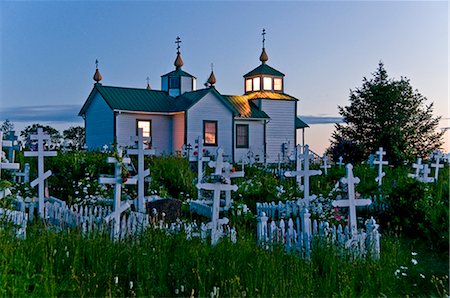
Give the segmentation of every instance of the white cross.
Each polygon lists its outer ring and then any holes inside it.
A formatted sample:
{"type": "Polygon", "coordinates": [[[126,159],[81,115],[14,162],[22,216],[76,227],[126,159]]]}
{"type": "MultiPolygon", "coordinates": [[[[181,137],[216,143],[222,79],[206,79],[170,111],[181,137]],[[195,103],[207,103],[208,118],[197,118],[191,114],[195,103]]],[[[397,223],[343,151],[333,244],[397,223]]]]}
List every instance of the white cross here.
{"type": "Polygon", "coordinates": [[[357,234],[357,223],[356,210],[356,206],[364,206],[369,205],[373,202],[369,199],[355,199],[355,184],[360,182],[359,178],[353,176],[353,167],[350,163],[346,166],[347,172],[346,178],[342,178],[341,182],[348,185],[348,200],[336,200],[331,203],[335,207],[348,207],[350,215],[350,228],[353,236],[357,234]]]}
{"type": "Polygon", "coordinates": [[[375,179],[379,186],[383,185],[382,184],[382,179],[385,175],[385,172],[382,171],[382,166],[388,164],[388,161],[383,161],[383,156],[386,155],[386,152],[382,150],[384,149],[381,147],[380,146],[379,151],[376,151],[376,154],[378,154],[379,159],[373,161],[374,164],[378,164],[378,177],[375,179]]]}
{"type": "MultiPolygon", "coordinates": [[[[196,144],[195,146],[198,150],[194,152],[194,156],[189,157],[190,162],[191,161],[197,161],[197,181],[200,183],[203,178],[203,162],[207,162],[210,161],[210,157],[204,157],[203,154],[203,140],[199,136],[195,142],[196,144]],[[197,152],[197,156],[195,156],[195,152],[197,152]]],[[[199,189],[197,198],[200,199],[201,197],[201,192],[199,189]]]]}
{"type": "Polygon", "coordinates": [[[306,145],[304,147],[304,151],[302,157],[304,165],[304,169],[299,171],[288,171],[283,174],[287,177],[298,177],[296,176],[304,177],[304,199],[307,205],[308,206],[309,206],[310,200],[314,199],[316,197],[310,195],[310,180],[309,180],[311,176],[319,175],[323,174],[321,170],[310,170],[309,167],[310,156],[309,153],[309,147],[310,146],[306,145]]]}
{"type": "Polygon", "coordinates": [[[442,158],[442,154],[440,151],[439,153],[435,155],[435,163],[430,165],[431,167],[435,168],[434,177],[434,178],[437,183],[438,179],[439,171],[440,168],[444,168],[444,165],[442,164],[440,164],[440,159],[442,158]]]}
{"type": "MultiPolygon", "coordinates": [[[[236,178],[241,178],[245,176],[244,161],[242,161],[242,169],[241,171],[231,172],[232,168],[230,164],[230,167],[225,168],[224,176],[227,180],[231,181],[231,179],[236,178]]],[[[231,206],[231,191],[225,191],[225,210],[228,210],[231,206]]]]}
{"type": "Polygon", "coordinates": [[[429,175],[431,171],[428,164],[424,165],[422,170],[421,173],[422,175],[417,179],[425,183],[429,183],[434,182],[434,178],[433,177],[429,177],[429,175]]]}
{"type": "Polygon", "coordinates": [[[343,163],[343,157],[341,156],[339,156],[339,160],[338,164],[340,168],[342,167],[343,163]]]}
{"type": "Polygon", "coordinates": [[[211,240],[212,246],[216,244],[219,237],[220,237],[219,232],[219,228],[220,222],[219,218],[220,206],[220,191],[235,191],[239,188],[236,185],[224,184],[218,182],[215,183],[199,183],[195,186],[199,189],[211,190],[214,191],[213,198],[212,216],[210,225],[211,231],[211,240]]]}
{"type": "Polygon", "coordinates": [[[28,157],[33,156],[38,156],[38,177],[30,183],[31,188],[38,185],[39,214],[43,219],[44,215],[44,187],[45,189],[44,180],[51,176],[52,172],[49,170],[44,173],[44,157],[53,157],[57,155],[57,152],[53,151],[44,151],[44,140],[50,140],[50,136],[48,134],[44,133],[42,128],[38,128],[37,133],[30,136],[31,140],[38,140],[38,151],[30,151],[24,152],[24,156],[28,157]]]}
{"type": "Polygon", "coordinates": [[[18,170],[20,165],[17,163],[13,163],[12,159],[11,161],[10,159],[9,162],[2,162],[1,159],[1,155],[3,155],[3,147],[13,147],[13,142],[11,141],[3,140],[3,132],[0,132],[0,179],[1,177],[1,170],[3,169],[14,170],[18,170]]]}
{"type": "Polygon", "coordinates": [[[210,161],[208,164],[208,166],[212,168],[214,167],[215,169],[215,174],[218,175],[222,175],[223,169],[226,168],[230,167],[230,165],[228,162],[224,162],[223,159],[223,154],[224,150],[222,148],[218,148],[217,150],[216,161],[210,161]]]}
{"type": "Polygon", "coordinates": [[[424,165],[422,163],[422,158],[417,158],[417,163],[413,163],[412,166],[412,167],[416,169],[415,172],[415,174],[408,174],[408,177],[417,178],[415,179],[419,178],[420,174],[420,171],[423,169],[424,165]]]}
{"type": "Polygon", "coordinates": [[[328,163],[328,159],[325,153],[324,152],[322,159],[323,164],[319,167],[324,169],[324,174],[327,175],[327,169],[332,167],[328,163]]]}
{"type": "MultiPolygon", "coordinates": [[[[130,204],[127,202],[121,203],[121,192],[123,180],[121,176],[121,170],[122,164],[127,164],[131,163],[130,158],[126,157],[122,158],[122,150],[118,148],[118,157],[123,159],[121,165],[120,161],[113,157],[108,157],[106,162],[115,164],[115,172],[113,178],[105,177],[99,177],[99,184],[114,184],[114,209],[112,213],[105,217],[105,221],[108,222],[114,218],[114,228],[113,232],[114,234],[114,238],[117,239],[120,233],[120,218],[121,214],[129,208],[130,204]]],[[[132,178],[126,181],[125,184],[135,184],[137,183],[136,179],[132,178]]]]}
{"type": "Polygon", "coordinates": [[[138,208],[139,212],[145,213],[145,207],[144,200],[145,202],[144,194],[145,196],[144,189],[144,178],[150,174],[149,169],[145,169],[144,159],[146,155],[155,155],[156,153],[154,149],[145,149],[144,146],[145,146],[144,141],[150,142],[150,137],[143,138],[143,128],[138,128],[138,136],[131,138],[133,142],[137,141],[137,149],[128,149],[127,152],[130,155],[138,155],[138,172],[137,176],[138,196],[138,208]]]}

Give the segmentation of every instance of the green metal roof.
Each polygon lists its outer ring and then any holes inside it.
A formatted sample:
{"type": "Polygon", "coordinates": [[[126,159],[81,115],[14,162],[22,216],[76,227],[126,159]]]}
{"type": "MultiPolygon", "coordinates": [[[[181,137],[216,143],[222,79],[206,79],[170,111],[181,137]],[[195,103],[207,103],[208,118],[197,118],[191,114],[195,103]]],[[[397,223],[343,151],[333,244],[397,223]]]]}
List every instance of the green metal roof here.
{"type": "Polygon", "coordinates": [[[308,125],[298,117],[296,117],[295,122],[296,129],[305,128],[310,126],[308,125]]]}
{"type": "Polygon", "coordinates": [[[184,76],[189,77],[196,78],[196,77],[180,69],[178,69],[173,71],[172,71],[166,74],[161,76],[161,77],[170,76],[184,76]]]}
{"type": "Polygon", "coordinates": [[[279,76],[283,77],[286,76],[282,73],[266,64],[261,64],[261,65],[257,67],[243,76],[245,77],[249,77],[257,75],[264,75],[279,76]]]}
{"type": "Polygon", "coordinates": [[[208,93],[212,93],[221,100],[224,105],[235,115],[239,113],[237,109],[233,106],[227,98],[222,95],[213,87],[208,87],[210,88],[206,88],[194,91],[184,93],[175,99],[175,111],[186,111],[201,99],[208,93]]]}
{"type": "Polygon", "coordinates": [[[256,92],[250,92],[244,95],[246,98],[251,100],[256,99],[264,99],[279,100],[298,101],[298,99],[285,93],[280,92],[268,91],[258,91],[256,92]]]}
{"type": "Polygon", "coordinates": [[[129,88],[106,86],[99,84],[95,84],[93,89],[86,102],[80,111],[79,115],[85,114],[86,110],[92,101],[96,91],[100,94],[108,105],[113,110],[136,111],[149,112],[170,112],[173,110],[174,102],[174,98],[170,97],[167,92],[155,90],[133,88],[129,88]]]}
{"type": "Polygon", "coordinates": [[[270,118],[265,112],[258,109],[258,107],[245,96],[222,95],[223,97],[227,99],[230,103],[238,112],[240,117],[245,118],[262,118],[262,119],[266,118],[270,118]]]}

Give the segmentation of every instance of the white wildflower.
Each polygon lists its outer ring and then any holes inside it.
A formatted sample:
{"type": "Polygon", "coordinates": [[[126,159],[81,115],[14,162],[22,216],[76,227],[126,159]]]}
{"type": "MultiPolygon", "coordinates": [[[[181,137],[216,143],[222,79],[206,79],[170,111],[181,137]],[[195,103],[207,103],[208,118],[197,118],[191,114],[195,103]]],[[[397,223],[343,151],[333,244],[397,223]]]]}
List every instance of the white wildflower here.
{"type": "Polygon", "coordinates": [[[183,294],[185,287],[184,289],[184,285],[182,285],[180,286],[180,290],[183,294]]]}
{"type": "Polygon", "coordinates": [[[130,281],[129,284],[130,289],[133,289],[133,281],[130,281]]]}
{"type": "Polygon", "coordinates": [[[118,284],[119,281],[118,276],[115,276],[115,284],[118,284]]]}
{"type": "Polygon", "coordinates": [[[418,263],[418,261],[417,260],[413,258],[412,260],[411,258],[411,261],[413,265],[417,265],[418,263]]]}
{"type": "Polygon", "coordinates": [[[425,279],[425,275],[424,275],[421,273],[419,274],[422,279],[425,279]]]}
{"type": "Polygon", "coordinates": [[[175,295],[178,295],[179,293],[179,289],[177,289],[179,288],[175,289],[175,295]]]}
{"type": "Polygon", "coordinates": [[[407,276],[407,273],[406,272],[402,272],[402,276],[407,276]]]}
{"type": "Polygon", "coordinates": [[[411,254],[412,256],[416,256],[418,254],[415,252],[411,252],[411,254]]]}

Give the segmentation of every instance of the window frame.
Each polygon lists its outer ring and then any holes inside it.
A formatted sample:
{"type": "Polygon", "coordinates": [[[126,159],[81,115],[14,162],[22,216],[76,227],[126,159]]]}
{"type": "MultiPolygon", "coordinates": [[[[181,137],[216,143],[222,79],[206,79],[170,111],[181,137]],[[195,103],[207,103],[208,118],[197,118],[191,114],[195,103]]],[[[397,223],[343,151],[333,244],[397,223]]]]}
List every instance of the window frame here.
{"type": "Polygon", "coordinates": [[[203,120],[203,145],[206,146],[218,146],[218,121],[216,120],[203,120]],[[207,143],[206,138],[206,125],[209,124],[213,124],[215,129],[215,143],[207,143]]]}
{"type": "Polygon", "coordinates": [[[264,76],[262,78],[263,90],[266,91],[273,91],[274,89],[273,79],[272,77],[264,76]],[[266,81],[269,82],[270,82],[270,88],[266,88],[266,81]]]}
{"type": "Polygon", "coordinates": [[[176,77],[169,77],[168,85],[168,89],[181,89],[181,77],[174,76],[176,77]],[[173,87],[172,80],[176,80],[178,85],[178,86],[173,87]]]}
{"type": "Polygon", "coordinates": [[[274,78],[273,81],[273,90],[276,91],[283,92],[283,79],[281,78],[274,78]],[[278,80],[280,81],[280,89],[276,89],[275,86],[275,81],[278,80]]]}
{"type": "MultiPolygon", "coordinates": [[[[153,146],[152,145],[152,119],[136,119],[136,136],[138,136],[139,122],[148,122],[149,124],[149,135],[148,137],[150,138],[149,147],[153,146]]],[[[143,135],[144,138],[148,136],[145,136],[145,131],[143,135]]]]}
{"type": "Polygon", "coordinates": [[[249,124],[236,124],[236,132],[235,130],[236,138],[236,148],[249,148],[249,124]],[[244,127],[245,129],[245,144],[239,144],[239,140],[238,127],[244,127]]]}

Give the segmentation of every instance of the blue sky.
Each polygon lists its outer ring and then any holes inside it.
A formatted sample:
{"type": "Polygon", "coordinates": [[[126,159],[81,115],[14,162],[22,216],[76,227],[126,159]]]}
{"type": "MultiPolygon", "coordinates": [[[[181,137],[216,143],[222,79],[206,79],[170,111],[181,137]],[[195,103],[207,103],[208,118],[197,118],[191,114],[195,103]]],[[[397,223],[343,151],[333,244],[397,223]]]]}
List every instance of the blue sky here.
{"type": "MultiPolygon", "coordinates": [[[[286,74],[285,91],[301,100],[298,113],[312,124],[305,139],[320,153],[328,144],[333,122],[339,116],[337,106],[348,105],[349,90],[361,86],[363,76],[370,77],[377,67],[379,60],[383,61],[390,77],[408,76],[412,85],[435,104],[435,114],[448,118],[448,2],[424,2],[352,1],[348,2],[264,1],[233,2],[175,1],[100,2],[4,1],[0,3],[1,20],[0,121],[8,118],[20,125],[46,121],[58,128],[82,121],[77,114],[92,88],[95,58],[100,60],[99,68],[104,78],[102,84],[129,87],[145,87],[147,75],[154,90],[160,88],[160,76],[172,70],[176,51],[174,42],[177,35],[182,38],[181,49],[185,70],[197,77],[199,89],[208,76],[212,62],[217,80],[216,88],[223,94],[243,94],[243,75],[258,65],[261,48],[261,29],[266,28],[266,47],[269,58],[268,64],[286,74]]],[[[441,126],[450,126],[443,120],[441,126]]]]}

